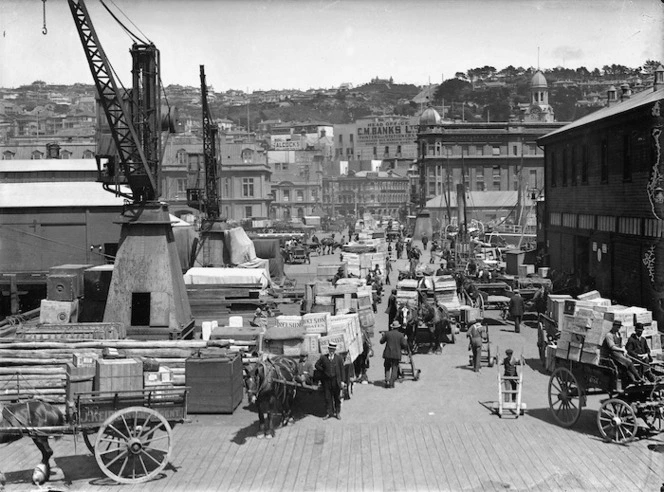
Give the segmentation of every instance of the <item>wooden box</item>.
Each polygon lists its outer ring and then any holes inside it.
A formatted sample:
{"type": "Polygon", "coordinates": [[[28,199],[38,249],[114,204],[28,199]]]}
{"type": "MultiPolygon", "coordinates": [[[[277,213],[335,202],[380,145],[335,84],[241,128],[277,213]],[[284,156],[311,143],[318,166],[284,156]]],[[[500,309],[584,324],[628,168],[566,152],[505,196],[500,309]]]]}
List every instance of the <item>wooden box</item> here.
{"type": "Polygon", "coordinates": [[[141,360],[130,358],[132,359],[101,359],[97,360],[94,386],[94,390],[103,392],[110,391],[139,391],[143,389],[143,363],[141,360]]]}
{"type": "Polygon", "coordinates": [[[75,400],[75,398],[77,393],[89,393],[93,391],[96,369],[96,365],[76,366],[72,363],[66,363],[66,400],[75,400]]]}
{"type": "Polygon", "coordinates": [[[188,413],[232,413],[242,401],[243,395],[243,368],[241,358],[238,354],[231,354],[225,357],[211,358],[190,357],[185,360],[185,368],[186,386],[191,387],[188,399],[188,413]]]}
{"type": "Polygon", "coordinates": [[[47,299],[55,301],[65,301],[70,302],[82,296],[83,292],[79,285],[79,280],[77,276],[64,274],[52,274],[47,277],[47,299]]]}

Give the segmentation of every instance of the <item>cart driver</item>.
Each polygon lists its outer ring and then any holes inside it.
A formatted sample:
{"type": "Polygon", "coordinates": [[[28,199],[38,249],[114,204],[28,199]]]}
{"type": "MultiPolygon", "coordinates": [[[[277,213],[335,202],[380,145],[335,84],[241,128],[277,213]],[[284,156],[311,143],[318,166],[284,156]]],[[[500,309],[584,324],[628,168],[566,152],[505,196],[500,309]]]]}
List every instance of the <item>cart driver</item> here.
{"type": "Polygon", "coordinates": [[[644,327],[642,323],[635,323],[635,331],[629,338],[625,347],[628,355],[642,363],[643,372],[643,376],[651,382],[655,380],[655,378],[650,369],[649,364],[653,361],[647,341],[643,336],[644,327]]]}
{"type": "Polygon", "coordinates": [[[626,350],[622,345],[622,338],[619,332],[621,325],[620,321],[614,321],[610,332],[606,334],[605,339],[601,348],[601,357],[612,359],[617,365],[625,369],[631,384],[636,384],[643,381],[631,360],[626,356],[626,350]]]}

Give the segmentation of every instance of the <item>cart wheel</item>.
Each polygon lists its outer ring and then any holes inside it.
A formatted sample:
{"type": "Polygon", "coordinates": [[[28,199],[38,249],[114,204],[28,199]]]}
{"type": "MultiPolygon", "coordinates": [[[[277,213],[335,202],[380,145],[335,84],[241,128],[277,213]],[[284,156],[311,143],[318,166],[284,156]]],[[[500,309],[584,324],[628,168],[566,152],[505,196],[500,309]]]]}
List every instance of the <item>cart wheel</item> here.
{"type": "Polygon", "coordinates": [[[650,401],[658,402],[659,405],[651,407],[645,412],[643,412],[643,417],[645,422],[652,431],[659,433],[664,431],[664,384],[658,383],[654,387],[650,394],[650,401]]]}
{"type": "Polygon", "coordinates": [[[106,476],[120,483],[131,484],[145,482],[153,478],[164,469],[169,460],[172,447],[172,428],[166,419],[158,412],[152,409],[144,407],[130,407],[116,412],[107,419],[99,430],[95,445],[95,458],[100,468],[106,476]]]}
{"type": "Polygon", "coordinates": [[[419,370],[416,370],[413,376],[413,380],[415,381],[419,380],[420,376],[421,370],[417,369],[419,370]]]}
{"type": "Polygon", "coordinates": [[[94,455],[95,453],[95,447],[96,441],[97,429],[91,429],[86,431],[86,430],[82,431],[83,437],[84,442],[88,450],[94,455]]]}
{"type": "Polygon", "coordinates": [[[563,427],[570,427],[577,422],[581,414],[581,403],[582,389],[580,388],[576,378],[570,370],[564,367],[558,367],[552,374],[549,381],[548,392],[549,406],[553,414],[554,419],[563,427]]]}
{"type": "Polygon", "coordinates": [[[546,366],[546,345],[547,345],[544,327],[542,322],[540,320],[538,323],[538,338],[537,345],[538,347],[540,360],[543,366],[546,366]]]}
{"type": "Polygon", "coordinates": [[[609,399],[603,403],[597,415],[597,421],[598,427],[602,436],[605,440],[620,443],[626,443],[632,440],[636,434],[637,430],[637,425],[636,416],[632,407],[622,400],[618,399],[609,399]]]}

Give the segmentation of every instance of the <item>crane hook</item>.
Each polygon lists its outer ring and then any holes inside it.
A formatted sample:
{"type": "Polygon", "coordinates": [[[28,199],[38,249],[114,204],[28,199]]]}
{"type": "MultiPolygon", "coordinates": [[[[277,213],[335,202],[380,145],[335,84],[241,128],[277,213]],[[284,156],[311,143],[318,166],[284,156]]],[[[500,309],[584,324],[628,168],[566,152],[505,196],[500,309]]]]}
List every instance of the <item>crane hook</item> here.
{"type": "Polygon", "coordinates": [[[43,35],[47,35],[48,29],[47,31],[46,22],[46,0],[42,0],[43,4],[43,26],[42,33],[43,35]]]}

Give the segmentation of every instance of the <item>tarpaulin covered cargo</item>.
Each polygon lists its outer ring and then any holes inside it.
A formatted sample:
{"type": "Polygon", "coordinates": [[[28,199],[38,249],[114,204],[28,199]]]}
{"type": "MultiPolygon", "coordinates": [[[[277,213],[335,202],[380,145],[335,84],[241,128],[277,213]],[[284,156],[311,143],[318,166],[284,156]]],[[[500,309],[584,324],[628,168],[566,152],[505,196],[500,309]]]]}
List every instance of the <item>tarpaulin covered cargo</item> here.
{"type": "Polygon", "coordinates": [[[256,256],[260,258],[267,259],[281,257],[280,248],[280,244],[279,239],[275,238],[271,239],[265,238],[254,238],[253,241],[256,256]]]}
{"type": "Polygon", "coordinates": [[[172,228],[181,268],[184,273],[189,267],[192,247],[197,236],[193,226],[187,222],[180,219],[173,215],[169,215],[172,222],[172,228]]]}
{"type": "Polygon", "coordinates": [[[249,262],[253,260],[257,257],[255,250],[254,244],[250,238],[247,235],[243,228],[237,227],[226,232],[224,238],[226,247],[229,251],[230,260],[232,265],[237,265],[249,262]]]}
{"type": "Polygon", "coordinates": [[[214,268],[196,267],[188,270],[184,275],[185,285],[209,284],[228,285],[246,285],[251,286],[260,284],[261,288],[267,288],[269,284],[269,278],[264,268],[249,269],[247,268],[214,268]]]}

